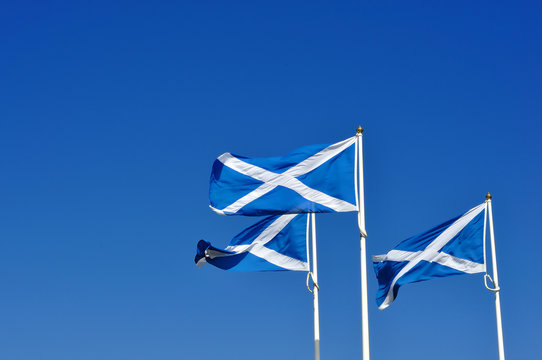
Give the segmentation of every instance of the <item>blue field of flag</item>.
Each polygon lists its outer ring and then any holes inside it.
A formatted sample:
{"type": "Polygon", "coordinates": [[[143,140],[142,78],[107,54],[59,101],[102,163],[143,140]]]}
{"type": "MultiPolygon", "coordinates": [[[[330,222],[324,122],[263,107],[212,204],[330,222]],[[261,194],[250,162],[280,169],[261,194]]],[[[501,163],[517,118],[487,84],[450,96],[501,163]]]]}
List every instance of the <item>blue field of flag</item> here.
{"type": "Polygon", "coordinates": [[[373,256],[373,263],[379,285],[377,296],[377,304],[381,310],[389,306],[396,298],[399,288],[404,284],[422,281],[434,278],[465,274],[485,272],[484,253],[484,228],[486,204],[484,203],[470,210],[466,213],[437,226],[425,232],[409,238],[399,244],[385,255],[373,256]]]}
{"type": "Polygon", "coordinates": [[[200,267],[208,263],[221,269],[240,272],[261,271],[282,271],[286,270],[297,271],[308,271],[306,238],[308,214],[286,214],[281,216],[269,216],[243,231],[232,239],[226,249],[221,249],[214,247],[208,242],[204,240],[200,240],[197,246],[197,253],[195,259],[196,264],[200,267]]]}
{"type": "Polygon", "coordinates": [[[292,213],[357,211],[355,184],[356,136],[332,145],[313,145],[300,148],[282,157],[268,158],[247,158],[226,153],[222,155],[214,162],[211,175],[209,196],[211,208],[218,213],[226,215],[246,215],[253,216],[292,213]]]}

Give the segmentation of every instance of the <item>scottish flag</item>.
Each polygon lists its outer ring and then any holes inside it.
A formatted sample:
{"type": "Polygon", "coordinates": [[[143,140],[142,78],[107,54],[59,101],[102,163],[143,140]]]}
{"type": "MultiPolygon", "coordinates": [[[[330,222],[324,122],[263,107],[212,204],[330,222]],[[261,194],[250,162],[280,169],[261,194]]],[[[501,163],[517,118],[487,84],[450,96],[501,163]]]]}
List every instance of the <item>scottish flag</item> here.
{"type": "Polygon", "coordinates": [[[307,256],[307,228],[308,214],[286,214],[281,216],[271,216],[264,219],[240,233],[231,240],[229,246],[222,250],[212,246],[208,241],[200,240],[197,246],[197,252],[195,260],[199,268],[207,262],[221,269],[240,272],[263,271],[278,271],[287,270],[308,271],[307,256]]]}
{"type": "Polygon", "coordinates": [[[387,308],[396,298],[399,288],[404,284],[422,281],[434,278],[465,274],[471,274],[485,272],[484,241],[485,214],[486,204],[484,203],[470,210],[466,213],[435,227],[430,230],[407,239],[402,242],[395,248],[384,255],[373,256],[373,263],[379,285],[377,296],[377,303],[380,310],[387,308]]]}
{"type": "Polygon", "coordinates": [[[247,158],[226,153],[218,157],[213,166],[210,181],[210,206],[215,212],[225,215],[248,215],[252,216],[291,213],[324,212],[340,212],[357,211],[355,188],[356,158],[356,136],[332,145],[313,145],[300,148],[282,157],[266,158],[247,158]]]}

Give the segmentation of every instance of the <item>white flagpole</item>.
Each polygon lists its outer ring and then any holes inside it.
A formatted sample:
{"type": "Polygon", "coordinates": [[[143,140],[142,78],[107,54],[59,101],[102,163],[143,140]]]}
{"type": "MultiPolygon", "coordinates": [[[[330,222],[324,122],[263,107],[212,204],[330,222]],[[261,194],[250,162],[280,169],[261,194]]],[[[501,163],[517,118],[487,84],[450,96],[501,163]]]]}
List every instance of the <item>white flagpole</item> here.
{"type": "Polygon", "coordinates": [[[488,206],[488,210],[489,226],[491,247],[492,261],[492,273],[494,286],[495,300],[496,313],[497,329],[498,340],[499,360],[505,360],[504,349],[503,337],[502,320],[501,314],[500,295],[500,290],[498,278],[497,265],[495,244],[494,233],[493,221],[492,208],[492,204],[491,202],[492,196],[489,192],[486,196],[486,201],[488,206]]]}
{"type": "Polygon", "coordinates": [[[369,360],[370,356],[369,347],[368,307],[367,286],[366,235],[365,220],[364,195],[363,159],[362,140],[363,127],[359,126],[356,133],[358,144],[357,143],[358,155],[358,185],[358,204],[359,208],[358,215],[358,224],[360,232],[360,248],[361,270],[361,302],[362,324],[362,344],[363,360],[369,360]]]}
{"type": "Polygon", "coordinates": [[[311,213],[312,252],[312,273],[313,287],[314,309],[314,339],[315,360],[320,360],[320,342],[319,319],[319,308],[318,295],[319,291],[318,282],[317,263],[316,234],[315,217],[315,213],[311,213]]]}

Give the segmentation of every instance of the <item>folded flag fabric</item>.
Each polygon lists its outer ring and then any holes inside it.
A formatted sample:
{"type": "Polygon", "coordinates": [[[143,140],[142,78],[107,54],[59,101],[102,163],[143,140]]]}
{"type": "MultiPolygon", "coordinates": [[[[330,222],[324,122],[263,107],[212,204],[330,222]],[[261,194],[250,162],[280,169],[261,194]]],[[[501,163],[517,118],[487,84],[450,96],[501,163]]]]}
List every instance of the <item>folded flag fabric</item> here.
{"type": "Polygon", "coordinates": [[[373,263],[379,285],[377,293],[377,303],[380,310],[387,308],[396,298],[399,288],[404,284],[422,281],[434,278],[465,274],[485,272],[484,243],[483,245],[486,203],[475,207],[464,214],[454,218],[425,232],[406,239],[386,254],[373,256],[373,263]]]}
{"type": "Polygon", "coordinates": [[[356,136],[332,145],[313,145],[300,148],[282,157],[266,158],[247,158],[226,153],[218,157],[213,166],[210,181],[210,206],[215,212],[225,215],[246,215],[253,216],[292,213],[325,212],[340,212],[357,211],[355,188],[356,136]]]}
{"type": "Polygon", "coordinates": [[[307,256],[307,228],[308,214],[287,214],[280,216],[269,216],[235,236],[224,250],[212,246],[209,242],[201,239],[198,243],[195,261],[199,268],[207,262],[221,269],[239,272],[264,271],[282,271],[286,270],[299,271],[308,271],[307,256]]]}

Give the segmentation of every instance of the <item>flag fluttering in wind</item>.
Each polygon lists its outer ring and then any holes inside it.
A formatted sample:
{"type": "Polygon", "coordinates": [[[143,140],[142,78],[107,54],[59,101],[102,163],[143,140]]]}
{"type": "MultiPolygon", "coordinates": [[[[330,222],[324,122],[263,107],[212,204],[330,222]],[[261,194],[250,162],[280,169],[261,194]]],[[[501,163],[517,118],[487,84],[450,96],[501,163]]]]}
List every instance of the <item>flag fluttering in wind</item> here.
{"type": "Polygon", "coordinates": [[[215,212],[225,215],[244,215],[253,216],[292,213],[325,212],[346,212],[358,210],[355,187],[356,157],[356,136],[331,145],[313,145],[300,148],[282,157],[266,158],[247,158],[226,153],[218,157],[213,165],[209,190],[210,206],[215,212]]]}
{"type": "Polygon", "coordinates": [[[358,211],[358,224],[360,231],[360,252],[362,260],[361,270],[363,359],[368,360],[369,352],[365,238],[366,238],[363,192],[362,137],[363,129],[359,126],[354,137],[333,144],[304,146],[282,157],[264,158],[247,158],[226,153],[218,157],[212,168],[209,192],[210,208],[220,215],[269,216],[235,236],[226,249],[220,249],[203,240],[199,240],[195,262],[200,267],[207,262],[221,269],[236,271],[271,271],[290,270],[307,271],[307,287],[313,295],[314,309],[314,348],[315,360],[320,360],[319,305],[318,298],[319,291],[317,266],[315,213],[344,212],[358,211]],[[310,278],[313,284],[312,291],[309,284],[310,278]],[[311,241],[311,247],[309,252],[309,237],[311,241]]]}
{"type": "Polygon", "coordinates": [[[425,232],[409,238],[399,244],[385,255],[373,256],[373,263],[379,285],[377,296],[377,304],[381,310],[386,309],[396,298],[400,285],[422,281],[434,278],[465,274],[481,273],[486,271],[484,250],[485,212],[488,204],[484,203],[463,214],[425,232]]]}
{"type": "Polygon", "coordinates": [[[269,216],[235,236],[224,250],[213,247],[208,241],[200,240],[197,246],[196,264],[200,267],[207,262],[221,269],[240,272],[261,271],[279,271],[283,270],[302,271],[308,271],[307,256],[307,224],[308,214],[287,214],[280,216],[269,216]]]}

